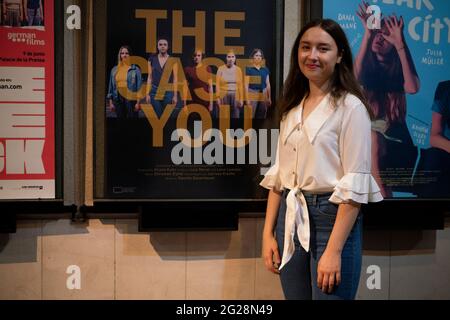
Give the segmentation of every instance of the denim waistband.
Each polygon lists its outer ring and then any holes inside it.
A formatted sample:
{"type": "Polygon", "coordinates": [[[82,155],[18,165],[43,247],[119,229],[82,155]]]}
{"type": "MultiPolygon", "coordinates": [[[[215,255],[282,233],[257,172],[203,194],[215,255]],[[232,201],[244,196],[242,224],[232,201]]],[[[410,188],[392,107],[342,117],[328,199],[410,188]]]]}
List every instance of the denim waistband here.
{"type": "MultiPolygon", "coordinates": [[[[323,201],[328,201],[332,194],[332,192],[320,193],[309,191],[305,191],[301,190],[305,198],[306,202],[310,205],[316,205],[318,202],[323,201]]],[[[290,189],[284,189],[283,193],[282,195],[285,199],[290,191],[290,189]]]]}

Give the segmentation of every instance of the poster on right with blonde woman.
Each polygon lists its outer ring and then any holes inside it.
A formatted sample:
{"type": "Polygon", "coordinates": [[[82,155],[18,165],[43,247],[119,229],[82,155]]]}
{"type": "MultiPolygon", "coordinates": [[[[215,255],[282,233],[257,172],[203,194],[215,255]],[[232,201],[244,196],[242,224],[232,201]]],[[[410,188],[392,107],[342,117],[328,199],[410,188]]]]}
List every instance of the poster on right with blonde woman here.
{"type": "Polygon", "coordinates": [[[335,20],[343,27],[349,39],[354,59],[354,71],[364,90],[367,100],[374,114],[372,122],[372,173],[380,186],[384,197],[393,198],[450,199],[450,9],[450,0],[349,0],[345,1],[323,0],[323,17],[335,20]]]}

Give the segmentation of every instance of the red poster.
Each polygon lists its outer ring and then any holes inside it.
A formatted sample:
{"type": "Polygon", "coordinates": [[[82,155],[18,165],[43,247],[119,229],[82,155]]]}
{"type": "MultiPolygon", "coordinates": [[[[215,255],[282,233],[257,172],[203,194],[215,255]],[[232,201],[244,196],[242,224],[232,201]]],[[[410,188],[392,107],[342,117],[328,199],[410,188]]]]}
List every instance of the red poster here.
{"type": "Polygon", "coordinates": [[[0,34],[0,192],[0,199],[46,199],[55,198],[55,151],[54,128],[54,0],[4,0],[1,9],[0,34]]]}

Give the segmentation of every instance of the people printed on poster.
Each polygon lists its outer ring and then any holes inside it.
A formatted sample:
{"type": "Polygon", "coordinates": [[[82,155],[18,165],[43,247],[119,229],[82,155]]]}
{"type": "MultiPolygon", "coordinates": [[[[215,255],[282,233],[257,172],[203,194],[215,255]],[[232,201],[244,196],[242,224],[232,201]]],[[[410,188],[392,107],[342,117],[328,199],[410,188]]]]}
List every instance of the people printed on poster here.
{"type": "Polygon", "coordinates": [[[44,9],[43,5],[42,0],[0,0],[0,26],[13,27],[29,27],[44,26],[44,9]]]}
{"type": "Polygon", "coordinates": [[[151,104],[153,107],[157,116],[161,117],[167,105],[172,104],[177,105],[178,99],[178,93],[177,89],[178,79],[178,65],[174,62],[172,71],[168,80],[162,81],[163,76],[167,76],[166,67],[172,62],[169,53],[169,43],[167,39],[159,39],[157,42],[157,47],[158,53],[155,55],[150,55],[148,58],[148,68],[147,87],[150,88],[146,98],[146,102],[151,104]],[[161,83],[167,84],[169,85],[160,85],[161,83]],[[171,83],[173,87],[169,87],[171,83]]]}
{"type": "MultiPolygon", "coordinates": [[[[215,73],[211,65],[204,65],[205,53],[203,49],[196,49],[191,57],[192,64],[185,67],[179,66],[180,58],[169,55],[169,40],[161,38],[157,40],[157,53],[149,55],[147,60],[148,72],[146,82],[144,72],[135,64],[131,64],[128,59],[119,62],[111,71],[109,79],[106,118],[137,118],[136,114],[141,110],[141,104],[150,104],[159,119],[168,105],[175,105],[175,110],[170,116],[175,117],[181,109],[193,104],[203,105],[210,113],[212,118],[220,118],[220,108],[229,108],[230,119],[244,118],[244,109],[245,103],[252,111],[252,119],[266,119],[268,110],[272,104],[270,78],[270,71],[266,65],[263,50],[258,48],[253,49],[249,59],[242,58],[245,74],[237,63],[238,58],[234,50],[229,50],[225,57],[223,64],[215,68],[215,73]],[[121,91],[116,91],[117,81],[117,72],[119,64],[126,66],[135,81],[128,83],[127,88],[133,95],[145,89],[146,97],[137,102],[137,109],[126,107],[118,109],[115,105],[128,105],[135,102],[121,96],[121,91]],[[146,88],[140,87],[146,84],[146,88]]],[[[132,50],[127,46],[123,46],[123,51],[132,50]]],[[[138,117],[144,117],[142,111],[138,117]]],[[[130,59],[131,53],[127,53],[130,59]]]]}
{"type": "Polygon", "coordinates": [[[359,7],[357,14],[364,28],[364,33],[359,51],[355,60],[355,71],[357,78],[363,86],[365,94],[375,115],[375,119],[372,123],[372,173],[380,186],[383,197],[392,197],[392,187],[382,183],[384,174],[389,175],[389,171],[401,169],[406,169],[412,174],[417,156],[417,149],[414,145],[406,124],[407,103],[405,94],[416,94],[421,86],[414,63],[403,33],[404,21],[402,17],[398,17],[394,14],[381,20],[381,28],[371,30],[367,21],[370,16],[367,12],[368,3],[364,2],[359,7]],[[400,152],[402,157],[393,156],[396,152],[400,152]]]}
{"type": "Polygon", "coordinates": [[[436,177],[429,185],[423,188],[422,195],[426,197],[431,197],[435,196],[442,197],[447,197],[450,193],[450,106],[450,79],[439,83],[436,89],[432,106],[432,121],[430,137],[430,142],[431,148],[424,152],[423,170],[430,172],[437,172],[436,177]]]}
{"type": "Polygon", "coordinates": [[[226,56],[226,63],[218,68],[216,79],[216,88],[217,102],[219,109],[226,106],[230,108],[231,118],[239,118],[240,110],[244,105],[243,79],[241,68],[236,65],[236,54],[231,49],[226,56]]]}
{"type": "Polygon", "coordinates": [[[205,57],[204,51],[200,49],[196,49],[193,53],[192,57],[193,65],[185,67],[184,71],[186,78],[183,88],[183,108],[192,103],[202,105],[207,108],[209,112],[213,112],[214,93],[213,88],[212,70],[209,65],[203,68],[203,60],[205,57]],[[201,77],[202,72],[206,77],[206,81],[202,81],[201,77]],[[191,99],[188,101],[188,91],[191,95],[191,99]],[[203,92],[203,97],[207,96],[208,100],[201,98],[203,92]]]}
{"type": "Polygon", "coordinates": [[[131,48],[125,44],[119,49],[117,59],[117,65],[113,67],[110,73],[107,98],[108,106],[106,116],[112,118],[138,118],[139,112],[141,110],[140,103],[140,98],[132,97],[133,94],[136,95],[141,87],[142,81],[141,69],[136,65],[131,63],[130,55],[132,54],[131,48]]]}
{"type": "Polygon", "coordinates": [[[430,139],[431,147],[439,149],[450,155],[450,80],[443,82],[439,83],[436,90],[434,100],[432,107],[432,130],[430,139]]]}
{"type": "Polygon", "coordinates": [[[21,26],[23,21],[25,21],[24,15],[24,11],[23,0],[4,0],[3,3],[3,9],[4,25],[6,26],[15,27],[19,27],[21,26]]]}
{"type": "Polygon", "coordinates": [[[26,10],[26,14],[28,25],[29,26],[36,26],[43,25],[44,15],[43,16],[43,11],[42,0],[25,0],[23,1],[27,4],[24,6],[24,10],[26,10]]]}
{"type": "Polygon", "coordinates": [[[272,104],[271,96],[270,75],[269,69],[263,65],[264,58],[264,54],[262,50],[258,48],[254,48],[250,56],[253,65],[246,67],[245,82],[247,105],[251,105],[252,109],[252,117],[255,118],[262,119],[266,118],[268,109],[272,104]]]}

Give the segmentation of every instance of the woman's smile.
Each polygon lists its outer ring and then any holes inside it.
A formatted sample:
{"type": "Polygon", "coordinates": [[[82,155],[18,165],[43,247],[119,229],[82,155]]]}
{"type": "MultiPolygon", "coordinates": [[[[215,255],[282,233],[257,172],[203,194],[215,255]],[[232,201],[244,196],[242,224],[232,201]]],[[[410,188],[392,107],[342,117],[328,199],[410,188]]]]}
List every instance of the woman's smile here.
{"type": "Polygon", "coordinates": [[[306,67],[311,70],[315,70],[321,67],[319,66],[321,65],[308,63],[307,62],[306,67]]]}

